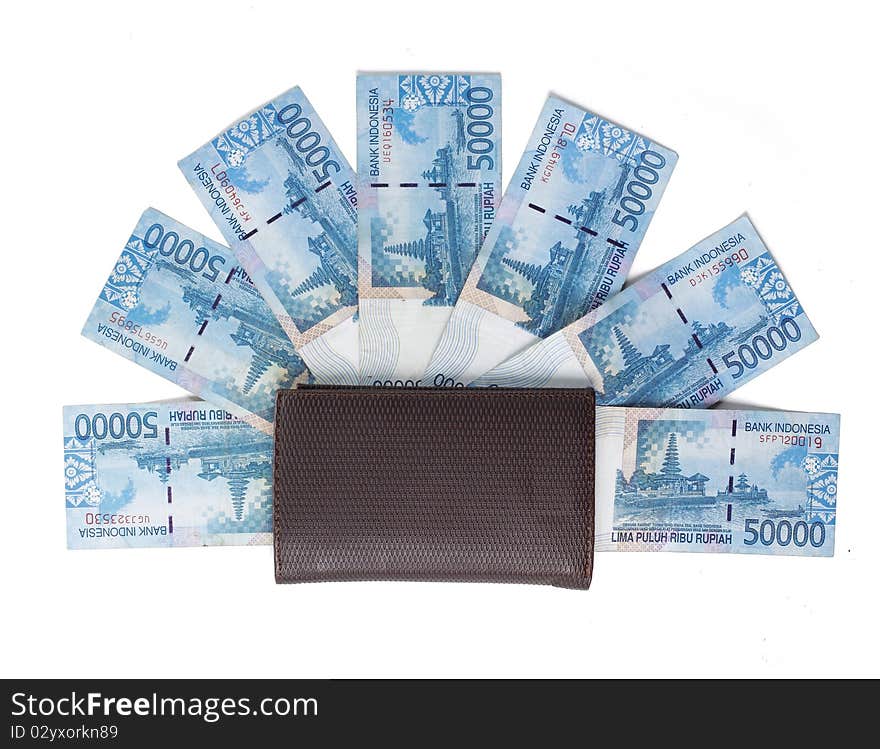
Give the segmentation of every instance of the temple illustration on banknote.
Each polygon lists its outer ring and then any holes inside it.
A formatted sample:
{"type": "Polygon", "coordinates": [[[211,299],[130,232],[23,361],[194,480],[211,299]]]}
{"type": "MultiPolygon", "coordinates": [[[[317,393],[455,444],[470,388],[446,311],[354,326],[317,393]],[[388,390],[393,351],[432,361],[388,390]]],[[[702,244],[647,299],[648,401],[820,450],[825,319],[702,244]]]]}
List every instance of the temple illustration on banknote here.
{"type": "Polygon", "coordinates": [[[719,309],[717,321],[704,322],[695,319],[682,326],[687,335],[685,343],[673,346],[668,343],[650,344],[647,350],[641,349],[635,340],[645,327],[648,340],[652,340],[653,320],[648,316],[638,316],[635,302],[624,305],[578,335],[602,373],[603,404],[610,405],[649,402],[659,405],[689,405],[688,400],[695,391],[709,395],[720,387],[717,364],[713,369],[714,361],[721,362],[724,350],[749,339],[754,334],[766,328],[769,318],[766,314],[757,314],[742,329],[723,320],[724,311],[719,309]]]}
{"type": "MultiPolygon", "coordinates": [[[[652,391],[666,391],[668,384],[674,382],[676,377],[682,375],[695,359],[701,362],[718,346],[732,339],[736,331],[723,321],[706,325],[694,320],[691,327],[693,334],[679,357],[674,355],[669,344],[659,344],[648,354],[642,353],[632,342],[619,325],[614,325],[612,329],[615,347],[623,366],[618,369],[610,362],[606,365],[603,376],[605,391],[619,394],[608,403],[626,402],[627,398],[638,398],[645,394],[645,389],[652,391]],[[703,357],[696,357],[702,351],[703,357]]],[[[743,334],[746,338],[750,333],[763,327],[767,320],[762,319],[743,334]]],[[[707,375],[712,374],[707,365],[707,375]]]]}
{"type": "MultiPolygon", "coordinates": [[[[612,239],[611,208],[621,197],[631,168],[629,160],[619,160],[619,177],[613,188],[592,191],[579,202],[568,205],[566,209],[572,225],[569,239],[556,241],[546,251],[547,260],[543,264],[516,257],[522,241],[513,227],[505,226],[500,230],[485,269],[478,284],[478,288],[521,308],[527,319],[516,322],[520,327],[539,337],[544,337],[584,315],[591,309],[604,274],[600,271],[613,263],[614,256],[625,249],[625,244],[612,239]]],[[[533,249],[525,247],[532,257],[533,249]]]]}
{"type": "Polygon", "coordinates": [[[286,137],[280,135],[275,142],[289,160],[288,175],[283,184],[286,201],[281,213],[288,215],[295,213],[320,228],[320,232],[307,237],[308,250],[318,258],[318,264],[308,276],[293,287],[289,287],[284,273],[273,270],[267,271],[267,279],[278,294],[288,301],[286,307],[299,331],[308,330],[338,308],[357,305],[357,242],[351,204],[331,188],[333,197],[328,200],[318,200],[319,194],[307,181],[307,165],[286,137]]]}
{"type": "Polygon", "coordinates": [[[192,446],[171,454],[165,451],[135,453],[134,458],[139,468],[155,474],[164,485],[174,473],[191,460],[198,460],[200,467],[197,475],[201,480],[212,481],[221,478],[226,479],[234,519],[239,522],[245,518],[246,495],[249,484],[259,479],[270,481],[272,468],[272,450],[263,440],[252,444],[221,445],[200,447],[192,446]],[[172,472],[167,471],[170,462],[172,472]]]}
{"type": "Polygon", "coordinates": [[[291,384],[306,371],[305,365],[296,353],[274,316],[271,315],[242,270],[237,271],[242,277],[236,285],[237,294],[232,298],[228,295],[211,295],[195,284],[196,280],[190,270],[160,259],[156,263],[160,268],[176,275],[182,279],[182,299],[194,311],[195,325],[200,326],[207,322],[223,319],[235,319],[239,327],[229,336],[235,345],[251,349],[251,361],[243,382],[239,386],[241,393],[246,395],[252,392],[264,373],[273,365],[285,370],[287,379],[291,384]],[[246,304],[249,297],[256,303],[250,305],[246,304]]]}
{"type": "Polygon", "coordinates": [[[440,142],[429,162],[413,179],[421,178],[413,192],[411,206],[419,205],[425,211],[413,217],[413,230],[419,233],[407,237],[391,236],[411,224],[392,213],[373,218],[371,222],[372,286],[388,288],[420,288],[427,292],[422,303],[427,306],[452,306],[459,296],[482,239],[483,229],[476,224],[480,211],[476,209],[481,187],[465,167],[466,132],[463,108],[470,103],[466,93],[471,85],[471,75],[400,75],[397,83],[400,106],[395,112],[395,131],[402,143],[415,146],[426,141],[429,136],[420,134],[420,129],[435,130],[440,142]],[[429,111],[440,114],[435,118],[429,111]]]}
{"type": "MultiPolygon", "coordinates": [[[[65,479],[67,507],[95,508],[107,512],[116,512],[136,499],[136,487],[131,479],[118,491],[113,492],[99,486],[100,460],[104,457],[112,458],[114,453],[131,458],[138,468],[154,476],[164,487],[173,484],[183,468],[193,461],[198,461],[197,479],[214,482],[218,478],[226,479],[231,513],[220,513],[237,522],[244,521],[248,515],[247,493],[252,481],[270,481],[272,468],[272,448],[269,439],[258,439],[251,442],[220,442],[216,444],[184,445],[178,448],[161,447],[154,450],[146,449],[144,443],[133,440],[99,442],[93,439],[82,440],[69,436],[65,441],[65,479]]],[[[177,502],[186,501],[178,488],[177,502]]],[[[271,506],[271,497],[267,496],[265,505],[271,506]]]]}
{"type": "MultiPolygon", "coordinates": [[[[385,244],[389,232],[381,220],[374,223],[372,255],[373,259],[373,281],[375,286],[419,286],[431,293],[422,303],[428,306],[447,306],[455,304],[473,260],[473,254],[464,249],[469,245],[468,238],[473,230],[469,216],[472,212],[463,209],[462,200],[466,200],[465,188],[458,187],[462,175],[456,174],[456,161],[452,157],[452,149],[462,150],[463,135],[458,135],[456,145],[449,143],[438,149],[430,167],[421,174],[429,189],[435,191],[439,197],[438,205],[426,210],[422,220],[424,235],[408,241],[385,244]]],[[[462,114],[455,108],[452,116],[457,122],[456,131],[460,132],[462,114]]]]}
{"type": "MultiPolygon", "coordinates": [[[[693,422],[682,422],[678,426],[679,431],[666,431],[661,462],[658,452],[658,436],[669,423],[641,423],[634,470],[627,476],[623,469],[617,468],[615,483],[615,517],[636,517],[673,508],[686,513],[680,518],[694,520],[712,518],[699,512],[717,506],[728,509],[727,521],[736,508],[752,508],[765,518],[819,520],[829,525],[834,522],[836,501],[837,455],[810,454],[805,447],[798,446],[779,450],[768,457],[768,487],[750,478],[747,471],[732,462],[722,476],[709,477],[698,471],[691,473],[684,469],[678,438],[682,436],[698,446],[703,438],[703,425],[693,422]]],[[[731,452],[731,462],[737,453],[731,452]]]]}
{"type": "Polygon", "coordinates": [[[617,469],[615,489],[615,500],[629,506],[650,509],[665,507],[671,505],[685,507],[712,507],[720,501],[740,502],[754,504],[765,504],[769,502],[767,490],[749,481],[745,473],[740,474],[736,483],[727,491],[717,491],[714,496],[707,493],[706,486],[712,479],[698,472],[688,475],[682,472],[676,432],[669,432],[662,466],[658,472],[648,472],[640,465],[627,480],[622,470],[617,469]]]}
{"type": "Polygon", "coordinates": [[[235,383],[234,378],[225,384],[229,393],[252,394],[262,375],[274,364],[286,371],[285,382],[292,384],[306,372],[305,365],[296,353],[290,341],[242,269],[236,268],[229,276],[234,285],[217,294],[205,291],[204,284],[191,269],[162,259],[155,248],[147,248],[142,238],[132,235],[102,291],[101,298],[127,313],[134,320],[156,324],[166,320],[171,308],[152,312],[138,308],[141,303],[141,288],[152,265],[178,279],[181,300],[194,312],[194,331],[202,331],[210,321],[235,319],[239,328],[229,335],[234,344],[251,349],[252,358],[243,383],[235,383]]]}

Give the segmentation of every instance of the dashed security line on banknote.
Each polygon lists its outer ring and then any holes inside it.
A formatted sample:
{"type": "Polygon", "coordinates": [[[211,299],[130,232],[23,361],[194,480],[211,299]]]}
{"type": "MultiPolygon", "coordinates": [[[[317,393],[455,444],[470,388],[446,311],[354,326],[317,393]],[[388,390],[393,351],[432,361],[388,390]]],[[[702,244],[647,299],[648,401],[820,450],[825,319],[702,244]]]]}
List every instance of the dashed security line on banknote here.
{"type": "Polygon", "coordinates": [[[674,151],[593,113],[552,96],[545,103],[493,223],[472,268],[444,332],[417,384],[443,386],[469,383],[502,362],[605,302],[621,288],[678,159],[674,151]]]}
{"type": "Polygon", "coordinates": [[[358,383],[357,286],[357,201],[356,176],[302,90],[295,87],[243,117],[179,163],[181,171],[224,236],[317,381],[327,384],[354,384],[358,383]]]}
{"type": "MultiPolygon", "coordinates": [[[[199,337],[203,336],[210,321],[210,317],[206,317],[199,326],[196,335],[199,337]]],[[[223,297],[222,293],[218,293],[209,308],[213,311],[217,310],[223,297]]],[[[223,284],[228,285],[239,267],[233,266],[230,270],[223,284]]],[[[195,351],[195,344],[192,344],[189,348],[183,360],[184,362],[188,362],[195,351]]]]}
{"type": "MultiPolygon", "coordinates": [[[[545,214],[555,220],[572,227],[591,236],[595,237],[600,236],[598,232],[586,226],[577,224],[567,217],[557,214],[552,214],[548,213],[548,209],[530,202],[527,207],[541,214],[545,214]]],[[[628,242],[611,237],[606,237],[605,242],[613,246],[622,249],[627,249],[629,246],[628,242]]]]}
{"type": "MultiPolygon", "coordinates": [[[[696,330],[690,332],[691,339],[694,343],[699,351],[703,350],[704,346],[696,330]]],[[[689,325],[688,319],[679,305],[675,309],[676,313],[682,324],[689,325]]],[[[662,281],[660,285],[668,300],[674,303],[673,296],[666,283],[662,281]]],[[[718,374],[718,368],[708,355],[706,361],[715,376],[718,374]]]]}
{"type": "Polygon", "coordinates": [[[528,387],[595,387],[598,401],[602,405],[706,407],[819,338],[794,292],[750,220],[745,215],[648,274],[593,311],[499,365],[470,384],[475,386],[528,387]]]}
{"type": "Polygon", "coordinates": [[[229,411],[264,432],[271,433],[274,419],[274,395],[278,388],[309,380],[309,372],[273,314],[229,249],[152,208],[144,212],[109,274],[82,331],[84,336],[229,411]]]}
{"type": "Polygon", "coordinates": [[[835,539],[840,420],[836,414],[714,409],[708,410],[664,409],[598,406],[596,416],[596,551],[683,551],[811,556],[833,556],[835,539]]]}
{"type": "MultiPolygon", "coordinates": [[[[166,488],[167,492],[168,518],[167,531],[169,535],[173,533],[173,482],[171,478],[173,468],[170,455],[165,457],[165,475],[167,483],[166,488]]],[[[164,443],[166,447],[171,447],[171,441],[170,426],[165,426],[163,430],[164,434],[164,443]]]]}
{"type": "Polygon", "coordinates": [[[154,547],[271,543],[272,519],[272,439],[224,410],[197,399],[190,398],[158,403],[64,406],[64,466],[68,548],[75,549],[154,547]]]}
{"type": "Polygon", "coordinates": [[[500,204],[501,140],[501,88],[499,75],[470,73],[361,73],[357,82],[358,157],[361,203],[358,231],[361,377],[363,384],[389,384],[414,380],[424,370],[500,204]]]}
{"type": "MultiPolygon", "coordinates": [[[[458,182],[450,184],[445,182],[428,182],[424,183],[414,182],[401,182],[396,185],[401,188],[416,188],[421,186],[434,189],[441,188],[446,188],[452,186],[463,188],[473,188],[477,187],[477,183],[473,182],[458,182]]],[[[372,188],[388,188],[392,186],[389,182],[373,182],[368,184],[372,188]]]]}
{"type": "MultiPolygon", "coordinates": [[[[294,209],[298,208],[309,200],[305,195],[289,204],[289,208],[294,209]]],[[[283,211],[279,211],[265,221],[267,227],[283,217],[283,211]]],[[[246,241],[259,232],[259,228],[255,228],[240,237],[240,241],[246,241]]],[[[329,180],[314,188],[314,193],[317,194],[332,184],[329,180]]]]}
{"type": "MultiPolygon", "coordinates": [[[[595,453],[595,547],[597,551],[675,551],[815,556],[833,556],[835,538],[840,424],[836,414],[714,409],[702,410],[597,406],[596,412],[595,453]]],[[[87,548],[272,543],[272,440],[226,412],[194,398],[162,403],[64,407],[64,465],[69,548],[87,548]]]]}

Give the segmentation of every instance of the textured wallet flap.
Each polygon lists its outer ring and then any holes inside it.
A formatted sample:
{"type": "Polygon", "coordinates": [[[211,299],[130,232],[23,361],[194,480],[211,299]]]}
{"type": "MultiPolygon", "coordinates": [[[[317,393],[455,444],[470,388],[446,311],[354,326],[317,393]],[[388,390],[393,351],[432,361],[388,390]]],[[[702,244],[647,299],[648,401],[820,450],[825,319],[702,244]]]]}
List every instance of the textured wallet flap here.
{"type": "Polygon", "coordinates": [[[517,582],[588,588],[592,574],[594,514],[594,393],[590,390],[417,389],[303,387],[278,393],[276,408],[274,482],[274,544],[276,581],[409,580],[517,582]]]}

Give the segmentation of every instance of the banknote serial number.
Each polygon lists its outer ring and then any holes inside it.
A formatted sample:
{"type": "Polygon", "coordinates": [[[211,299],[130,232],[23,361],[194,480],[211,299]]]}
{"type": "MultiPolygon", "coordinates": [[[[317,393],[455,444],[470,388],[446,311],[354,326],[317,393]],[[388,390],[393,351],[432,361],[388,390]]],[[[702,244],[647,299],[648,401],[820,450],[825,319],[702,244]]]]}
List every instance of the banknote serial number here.
{"type": "MultiPolygon", "coordinates": [[[[123,314],[115,311],[110,314],[109,319],[110,323],[143,340],[161,350],[167,350],[168,346],[168,341],[162,337],[144,330],[141,324],[133,322],[123,314]]],[[[106,332],[107,337],[113,337],[112,330],[106,332]]],[[[99,333],[105,332],[99,326],[99,333]]]]}
{"type": "Polygon", "coordinates": [[[147,514],[136,513],[132,514],[106,513],[86,512],[83,519],[84,524],[89,526],[96,525],[120,525],[124,526],[139,525],[148,525],[152,523],[151,517],[147,514]]]}
{"type": "Polygon", "coordinates": [[[102,412],[93,414],[79,413],[74,420],[74,430],[77,438],[81,440],[95,439],[99,440],[108,439],[120,439],[156,438],[158,434],[157,422],[158,416],[157,411],[138,412],[133,411],[126,414],[119,412],[113,412],[108,415],[102,412]]]}
{"type": "Polygon", "coordinates": [[[802,548],[808,544],[815,548],[820,548],[824,545],[826,538],[826,527],[820,520],[808,524],[804,519],[793,523],[788,520],[782,520],[747,518],[744,522],[745,537],[743,541],[744,545],[749,546],[760,544],[764,546],[777,545],[781,547],[792,545],[802,548]]]}
{"type": "Polygon", "coordinates": [[[793,446],[808,447],[822,450],[823,444],[822,436],[783,434],[761,434],[758,439],[759,443],[766,443],[773,444],[777,443],[788,446],[793,446]]]}

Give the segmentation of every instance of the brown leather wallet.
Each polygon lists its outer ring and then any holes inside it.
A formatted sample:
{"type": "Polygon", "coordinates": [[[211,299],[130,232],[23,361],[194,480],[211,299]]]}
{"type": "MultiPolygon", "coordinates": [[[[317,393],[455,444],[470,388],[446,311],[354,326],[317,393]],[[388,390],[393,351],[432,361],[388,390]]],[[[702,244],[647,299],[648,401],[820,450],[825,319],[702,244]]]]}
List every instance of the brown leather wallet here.
{"type": "Polygon", "coordinates": [[[592,575],[594,518],[594,395],[592,390],[424,389],[300,387],[278,393],[276,405],[274,475],[274,550],[276,582],[396,580],[514,582],[588,589],[592,575]]]}

